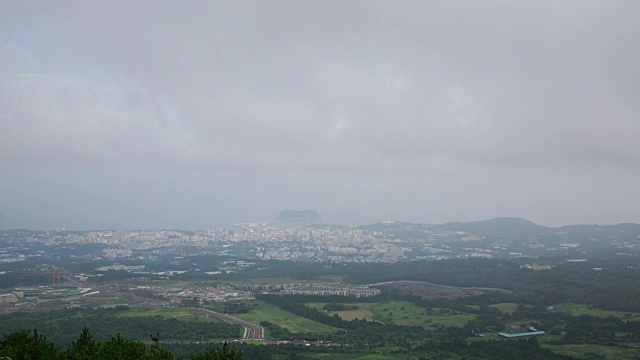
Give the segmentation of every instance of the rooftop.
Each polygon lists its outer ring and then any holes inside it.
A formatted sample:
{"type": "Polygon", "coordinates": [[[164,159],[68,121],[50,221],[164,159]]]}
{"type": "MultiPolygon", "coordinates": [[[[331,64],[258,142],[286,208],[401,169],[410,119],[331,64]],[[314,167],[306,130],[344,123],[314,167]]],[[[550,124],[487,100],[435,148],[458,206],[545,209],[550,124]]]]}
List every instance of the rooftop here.
{"type": "Polygon", "coordinates": [[[534,332],[530,332],[520,333],[510,334],[502,332],[498,333],[498,335],[499,335],[506,338],[511,338],[528,336],[537,335],[542,335],[546,333],[543,331],[536,331],[534,332]]]}

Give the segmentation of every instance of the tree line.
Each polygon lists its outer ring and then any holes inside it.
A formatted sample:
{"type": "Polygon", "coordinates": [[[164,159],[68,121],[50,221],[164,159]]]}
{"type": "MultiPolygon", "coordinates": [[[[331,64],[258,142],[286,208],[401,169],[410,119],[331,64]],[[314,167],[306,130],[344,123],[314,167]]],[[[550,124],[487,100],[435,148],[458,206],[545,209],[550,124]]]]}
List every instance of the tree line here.
{"type": "MultiPolygon", "coordinates": [[[[142,341],[124,337],[118,334],[104,341],[94,339],[88,328],[84,327],[78,338],[65,348],[58,347],[38,331],[20,330],[4,335],[4,339],[0,340],[0,355],[3,359],[22,360],[126,360],[134,359],[147,360],[171,360],[178,359],[170,352],[161,346],[158,335],[150,335],[151,346],[146,346],[142,341]]],[[[203,351],[191,354],[188,359],[195,360],[242,360],[242,352],[225,343],[221,346],[211,346],[203,351]]]]}

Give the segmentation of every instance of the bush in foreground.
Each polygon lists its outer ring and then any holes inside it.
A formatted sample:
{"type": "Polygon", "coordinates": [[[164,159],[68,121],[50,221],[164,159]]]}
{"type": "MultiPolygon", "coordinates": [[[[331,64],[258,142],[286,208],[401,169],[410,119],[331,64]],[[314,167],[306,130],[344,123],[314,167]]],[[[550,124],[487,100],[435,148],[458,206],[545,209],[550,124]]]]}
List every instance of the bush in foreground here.
{"type": "MultiPolygon", "coordinates": [[[[139,340],[125,339],[118,334],[104,342],[94,339],[88,329],[84,328],[79,338],[71,343],[65,350],[55,346],[36,330],[32,332],[28,330],[19,330],[4,336],[4,340],[0,340],[0,356],[14,360],[35,360],[39,359],[48,360],[127,360],[131,359],[150,360],[174,360],[175,356],[161,346],[158,335],[151,335],[152,346],[148,347],[139,340]]],[[[203,352],[190,355],[190,360],[242,360],[242,353],[224,342],[222,348],[210,347],[203,352]]]]}

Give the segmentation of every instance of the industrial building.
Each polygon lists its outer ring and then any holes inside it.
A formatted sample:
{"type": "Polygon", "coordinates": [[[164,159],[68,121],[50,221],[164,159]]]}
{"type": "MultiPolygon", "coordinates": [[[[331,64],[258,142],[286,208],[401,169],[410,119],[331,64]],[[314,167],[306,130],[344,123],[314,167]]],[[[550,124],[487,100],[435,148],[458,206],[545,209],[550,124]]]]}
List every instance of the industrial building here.
{"type": "Polygon", "coordinates": [[[502,332],[498,333],[499,336],[507,338],[513,338],[530,336],[537,335],[542,335],[546,333],[543,331],[531,331],[533,332],[528,332],[511,334],[502,332]]]}

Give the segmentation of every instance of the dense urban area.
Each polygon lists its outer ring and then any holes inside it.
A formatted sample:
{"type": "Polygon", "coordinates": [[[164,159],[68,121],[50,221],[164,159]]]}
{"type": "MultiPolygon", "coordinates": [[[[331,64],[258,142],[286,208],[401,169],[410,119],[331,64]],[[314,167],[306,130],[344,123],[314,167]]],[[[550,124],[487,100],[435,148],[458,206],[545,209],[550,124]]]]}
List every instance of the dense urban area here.
{"type": "Polygon", "coordinates": [[[389,222],[353,227],[291,223],[237,224],[225,229],[136,231],[0,230],[0,331],[27,340],[34,328],[58,347],[62,359],[79,336],[95,336],[94,341],[106,347],[117,333],[130,338],[140,349],[172,358],[228,355],[270,359],[333,357],[337,358],[436,359],[490,358],[497,352],[517,359],[525,349],[535,358],[635,359],[640,348],[640,263],[640,224],[587,225],[546,228],[522,219],[504,218],[486,221],[435,225],[389,222]]]}
{"type": "Polygon", "coordinates": [[[491,221],[465,224],[424,225],[390,221],[367,226],[351,227],[322,225],[289,227],[271,223],[239,224],[226,229],[191,231],[168,230],[150,231],[95,231],[77,232],[60,229],[53,231],[14,231],[0,233],[1,239],[6,246],[0,250],[0,264],[36,258],[43,262],[55,254],[51,249],[64,249],[73,259],[98,261],[109,260],[130,260],[153,261],[166,254],[213,254],[235,258],[313,262],[392,262],[423,259],[434,260],[461,258],[517,258],[564,257],[578,260],[591,257],[630,256],[640,255],[637,233],[639,226],[634,224],[622,224],[611,226],[585,225],[554,228],[542,227],[522,219],[503,218],[491,221]],[[85,248],[92,251],[80,253],[85,248]]]}

